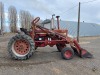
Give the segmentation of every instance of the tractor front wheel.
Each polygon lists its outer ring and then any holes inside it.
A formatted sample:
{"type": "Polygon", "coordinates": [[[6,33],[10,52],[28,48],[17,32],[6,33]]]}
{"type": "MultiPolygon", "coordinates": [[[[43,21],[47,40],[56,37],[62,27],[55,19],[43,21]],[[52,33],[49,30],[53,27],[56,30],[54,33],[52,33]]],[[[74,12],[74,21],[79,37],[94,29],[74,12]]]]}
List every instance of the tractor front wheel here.
{"type": "Polygon", "coordinates": [[[61,54],[64,59],[69,60],[73,58],[74,54],[74,53],[73,49],[69,48],[70,47],[66,47],[62,49],[61,54]]]}
{"type": "Polygon", "coordinates": [[[31,37],[27,35],[23,34],[25,35],[19,34],[11,38],[8,44],[8,51],[11,57],[11,58],[21,60],[27,59],[32,56],[32,55],[34,51],[34,43],[31,37]]]}

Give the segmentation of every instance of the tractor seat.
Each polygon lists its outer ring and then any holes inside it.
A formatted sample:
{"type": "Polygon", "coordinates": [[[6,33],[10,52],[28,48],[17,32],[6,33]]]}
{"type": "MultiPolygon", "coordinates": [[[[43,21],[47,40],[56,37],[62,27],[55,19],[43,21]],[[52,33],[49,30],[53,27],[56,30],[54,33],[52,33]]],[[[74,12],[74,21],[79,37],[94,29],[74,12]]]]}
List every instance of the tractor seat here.
{"type": "Polygon", "coordinates": [[[29,32],[26,30],[28,29],[22,28],[19,29],[27,35],[29,35],[29,32]]]}

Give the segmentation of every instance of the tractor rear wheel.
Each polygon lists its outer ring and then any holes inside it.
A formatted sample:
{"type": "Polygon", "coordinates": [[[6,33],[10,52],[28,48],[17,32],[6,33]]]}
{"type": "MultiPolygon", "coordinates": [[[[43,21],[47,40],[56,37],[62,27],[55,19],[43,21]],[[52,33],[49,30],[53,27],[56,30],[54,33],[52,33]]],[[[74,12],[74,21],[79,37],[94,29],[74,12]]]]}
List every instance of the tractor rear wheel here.
{"type": "Polygon", "coordinates": [[[27,35],[23,34],[19,34],[11,38],[8,44],[8,51],[11,57],[11,58],[20,60],[24,60],[30,58],[32,55],[35,49],[34,48],[34,43],[31,37],[27,35]]]}
{"type": "Polygon", "coordinates": [[[61,54],[64,59],[69,60],[73,58],[74,54],[74,53],[73,49],[69,48],[70,47],[66,47],[62,49],[61,54]]]}

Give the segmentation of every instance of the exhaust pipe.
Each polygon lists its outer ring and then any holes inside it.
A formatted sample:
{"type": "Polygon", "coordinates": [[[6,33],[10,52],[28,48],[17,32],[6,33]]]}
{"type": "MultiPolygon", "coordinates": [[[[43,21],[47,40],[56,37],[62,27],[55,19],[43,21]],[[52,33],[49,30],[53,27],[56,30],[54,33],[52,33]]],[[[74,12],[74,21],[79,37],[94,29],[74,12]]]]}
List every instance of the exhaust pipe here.
{"type": "Polygon", "coordinates": [[[56,16],[57,20],[58,31],[60,28],[59,25],[60,27],[59,21],[59,17],[61,16],[56,16]]]}

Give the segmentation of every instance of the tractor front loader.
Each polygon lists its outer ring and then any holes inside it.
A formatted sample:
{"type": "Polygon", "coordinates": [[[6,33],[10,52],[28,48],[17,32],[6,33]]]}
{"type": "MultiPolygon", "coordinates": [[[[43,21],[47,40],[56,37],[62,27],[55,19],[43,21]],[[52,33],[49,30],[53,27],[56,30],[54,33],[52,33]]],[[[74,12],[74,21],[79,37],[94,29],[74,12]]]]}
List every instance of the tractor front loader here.
{"type": "Polygon", "coordinates": [[[63,58],[67,60],[71,59],[75,56],[73,55],[76,54],[80,57],[85,58],[83,57],[88,58],[92,58],[92,54],[91,54],[86,50],[82,48],[81,47],[76,40],[69,37],[68,34],[68,30],[61,30],[59,27],[59,16],[57,16],[58,29],[48,29],[40,25],[37,25],[37,23],[40,19],[39,17],[35,18],[32,22],[32,25],[30,31],[25,30],[27,29],[21,28],[21,31],[25,34],[20,33],[15,36],[11,38],[8,44],[8,51],[11,57],[15,59],[21,59],[19,60],[27,59],[32,56],[35,51],[38,47],[44,47],[48,45],[51,47],[53,47],[55,44],[59,52],[61,52],[62,59],[63,58]],[[69,43],[70,47],[67,46],[69,43]]]}

